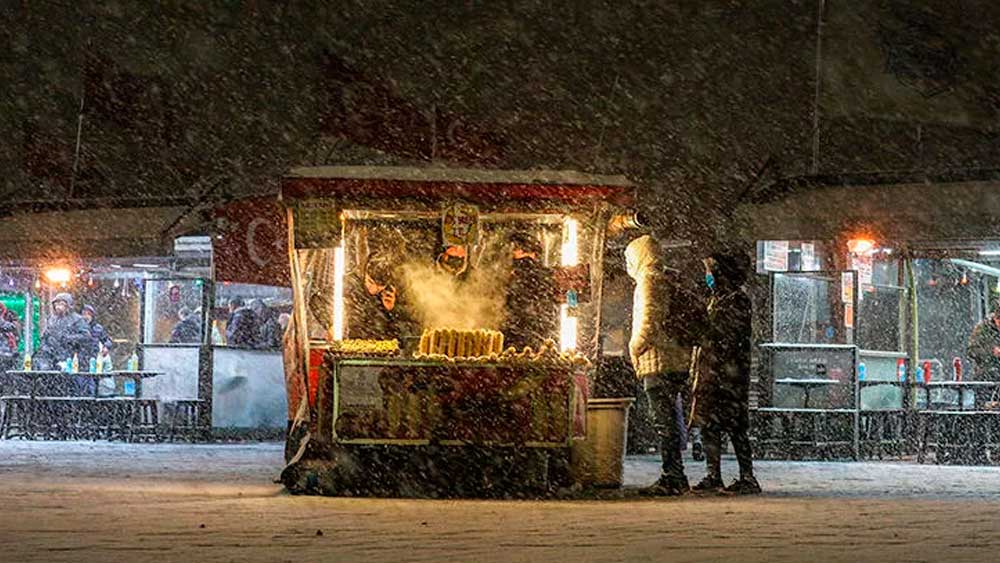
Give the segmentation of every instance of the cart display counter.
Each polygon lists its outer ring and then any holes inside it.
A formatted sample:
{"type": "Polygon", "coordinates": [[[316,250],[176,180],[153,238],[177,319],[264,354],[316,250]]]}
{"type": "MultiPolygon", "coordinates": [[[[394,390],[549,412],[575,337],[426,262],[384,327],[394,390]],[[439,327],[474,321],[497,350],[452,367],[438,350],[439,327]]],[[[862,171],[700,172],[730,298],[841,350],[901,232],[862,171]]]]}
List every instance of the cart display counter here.
{"type": "Polygon", "coordinates": [[[586,385],[586,375],[568,366],[521,366],[467,362],[444,363],[410,360],[341,358],[329,353],[325,364],[320,426],[338,444],[424,445],[435,444],[455,446],[468,445],[550,448],[567,447],[572,436],[574,419],[583,420],[576,407],[586,385]]]}

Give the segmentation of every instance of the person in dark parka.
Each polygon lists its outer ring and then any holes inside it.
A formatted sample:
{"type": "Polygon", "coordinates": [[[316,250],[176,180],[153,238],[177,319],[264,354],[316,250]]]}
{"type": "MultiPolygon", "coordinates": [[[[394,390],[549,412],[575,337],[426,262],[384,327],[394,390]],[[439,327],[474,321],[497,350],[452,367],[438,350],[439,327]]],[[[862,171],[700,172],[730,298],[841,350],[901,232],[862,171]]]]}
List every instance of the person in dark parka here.
{"type": "Polygon", "coordinates": [[[84,355],[89,348],[92,337],[90,327],[84,318],[72,310],[73,304],[73,297],[67,293],[58,293],[52,301],[52,313],[47,320],[44,333],[42,334],[39,349],[34,359],[39,364],[39,369],[54,369],[59,362],[70,359],[75,355],[84,355]]]}
{"type": "Polygon", "coordinates": [[[113,346],[113,340],[102,325],[96,321],[96,309],[92,306],[88,304],[83,306],[81,315],[88,324],[91,334],[91,338],[87,348],[80,361],[88,360],[109,353],[113,346]]]}
{"type": "Polygon", "coordinates": [[[700,350],[696,354],[696,373],[694,385],[695,416],[693,422],[701,427],[707,466],[706,478],[692,488],[696,491],[720,490],[724,488],[721,472],[721,451],[724,436],[728,436],[732,442],[739,466],[740,478],[724,490],[738,494],[756,494],[762,491],[754,475],[749,434],[749,397],[751,342],[751,302],[745,288],[751,270],[749,261],[744,255],[716,253],[704,260],[706,289],[709,293],[707,310],[708,319],[700,350]]]}
{"type": "Polygon", "coordinates": [[[256,318],[254,313],[249,307],[245,307],[242,299],[234,298],[229,301],[230,314],[226,328],[227,345],[232,347],[253,348],[258,341],[258,327],[256,318]]]}
{"type": "Polygon", "coordinates": [[[202,341],[201,326],[201,321],[199,316],[194,314],[186,307],[181,307],[178,313],[179,322],[173,327],[170,337],[170,343],[177,344],[197,344],[202,341]]]}

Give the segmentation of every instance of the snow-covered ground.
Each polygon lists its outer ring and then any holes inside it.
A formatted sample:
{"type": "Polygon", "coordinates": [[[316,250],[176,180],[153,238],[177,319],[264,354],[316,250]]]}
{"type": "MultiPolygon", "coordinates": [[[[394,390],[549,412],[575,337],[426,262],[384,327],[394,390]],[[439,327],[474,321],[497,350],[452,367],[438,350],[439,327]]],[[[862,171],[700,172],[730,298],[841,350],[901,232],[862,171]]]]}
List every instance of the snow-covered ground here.
{"type": "MultiPolygon", "coordinates": [[[[669,561],[996,561],[1000,552],[1000,469],[886,464],[759,462],[759,476],[767,494],[754,498],[699,498],[596,501],[441,501],[292,497],[272,482],[281,465],[282,445],[142,445],[0,441],[0,561],[129,561],[669,561]]],[[[627,460],[627,483],[643,484],[657,476],[656,457],[638,457],[627,460]]],[[[689,461],[691,479],[701,478],[701,467],[689,461]]]]}

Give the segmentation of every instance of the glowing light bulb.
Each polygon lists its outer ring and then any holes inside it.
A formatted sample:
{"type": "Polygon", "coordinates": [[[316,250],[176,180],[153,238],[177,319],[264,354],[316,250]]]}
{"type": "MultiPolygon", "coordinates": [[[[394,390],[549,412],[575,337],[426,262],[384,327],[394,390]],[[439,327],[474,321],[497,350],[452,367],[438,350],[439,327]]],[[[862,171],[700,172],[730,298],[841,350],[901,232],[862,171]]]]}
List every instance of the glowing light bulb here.
{"type": "Polygon", "coordinates": [[[50,283],[57,284],[64,286],[71,280],[73,274],[69,268],[63,267],[51,267],[45,271],[44,276],[50,283]]]}

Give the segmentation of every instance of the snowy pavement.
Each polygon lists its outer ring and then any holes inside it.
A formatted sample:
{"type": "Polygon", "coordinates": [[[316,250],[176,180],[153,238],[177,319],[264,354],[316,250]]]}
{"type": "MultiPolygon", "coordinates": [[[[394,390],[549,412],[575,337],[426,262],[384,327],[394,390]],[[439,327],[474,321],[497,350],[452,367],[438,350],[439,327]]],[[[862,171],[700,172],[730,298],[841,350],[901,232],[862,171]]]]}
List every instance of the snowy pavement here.
{"type": "MultiPolygon", "coordinates": [[[[271,482],[281,466],[282,445],[142,445],[0,441],[0,561],[314,561],[745,561],[996,561],[1000,550],[1000,469],[897,464],[759,462],[759,477],[767,493],[757,498],[698,498],[601,501],[447,501],[293,497],[271,482]]],[[[627,482],[643,484],[657,476],[656,458],[644,456],[627,460],[627,482]]],[[[701,467],[689,461],[691,479],[701,478],[701,467]]]]}

